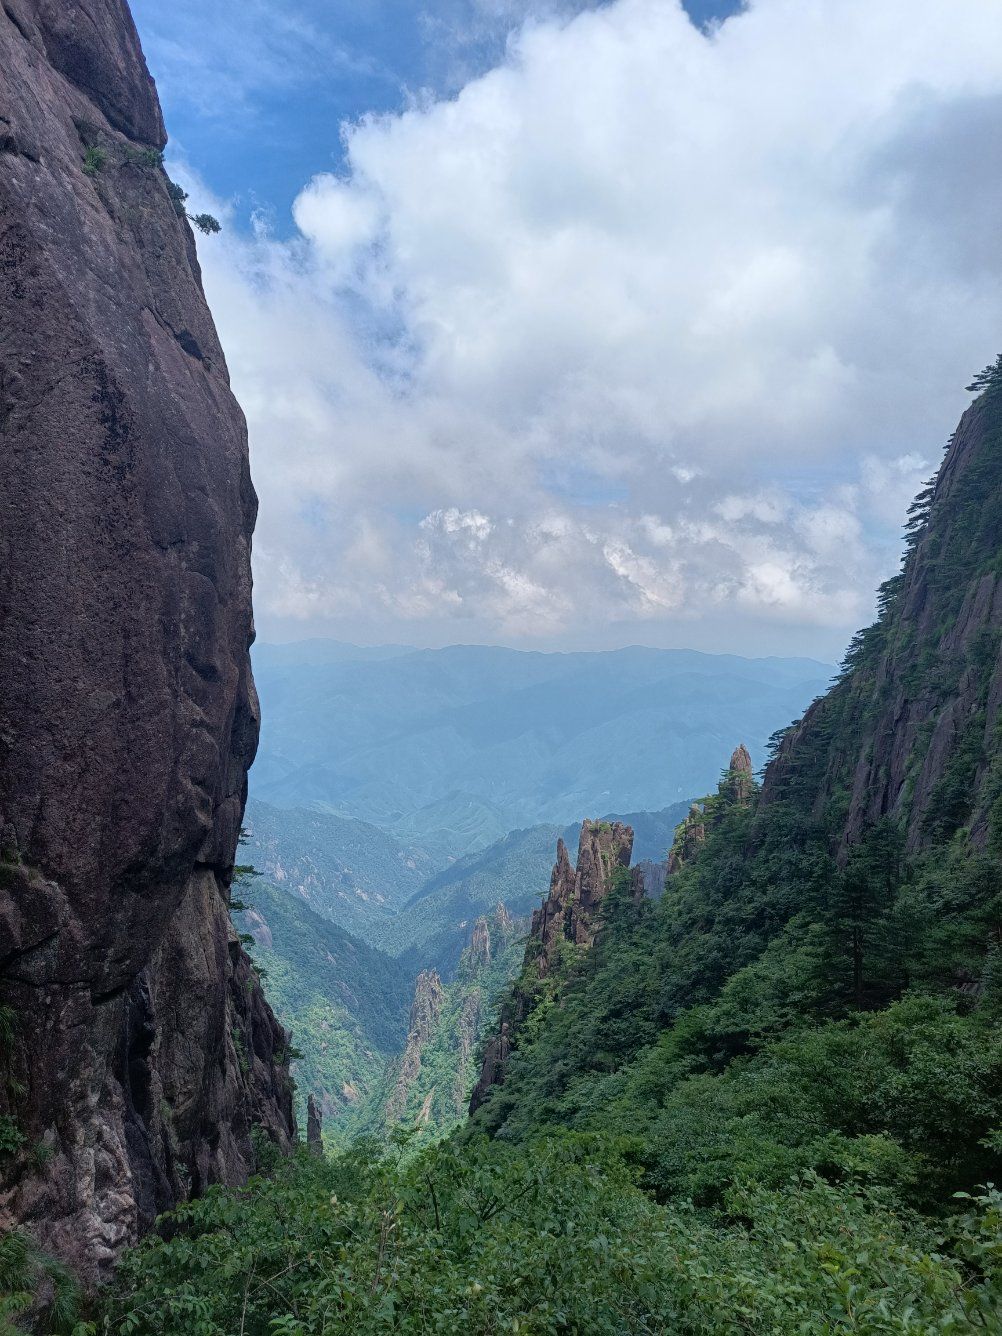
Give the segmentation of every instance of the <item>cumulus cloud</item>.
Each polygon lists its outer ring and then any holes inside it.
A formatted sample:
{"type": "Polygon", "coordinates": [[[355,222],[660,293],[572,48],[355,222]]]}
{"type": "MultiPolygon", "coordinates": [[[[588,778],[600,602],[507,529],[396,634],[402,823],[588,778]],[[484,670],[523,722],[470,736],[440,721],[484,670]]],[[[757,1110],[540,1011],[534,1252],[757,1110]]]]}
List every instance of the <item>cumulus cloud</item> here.
{"type": "Polygon", "coordinates": [[[702,32],[673,0],[618,0],[570,17],[555,9],[524,22],[498,66],[466,83],[456,95],[341,128],[348,171],[303,183],[293,242],[232,236],[204,248],[207,283],[251,428],[254,472],[262,498],[257,561],[257,611],[263,630],[422,640],[487,638],[553,644],[626,640],[724,646],[740,624],[746,645],[833,651],[872,606],[873,584],[893,571],[904,505],[935,465],[971,372],[998,351],[1001,173],[983,165],[1002,142],[1002,6],[983,0],[753,0],[743,12],[702,32]]]}

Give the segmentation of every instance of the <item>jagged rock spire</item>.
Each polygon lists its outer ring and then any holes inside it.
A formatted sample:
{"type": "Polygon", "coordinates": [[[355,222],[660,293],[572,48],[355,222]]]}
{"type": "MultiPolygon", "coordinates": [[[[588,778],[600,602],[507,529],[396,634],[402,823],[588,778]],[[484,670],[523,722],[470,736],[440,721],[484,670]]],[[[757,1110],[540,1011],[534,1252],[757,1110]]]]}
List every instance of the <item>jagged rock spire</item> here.
{"type": "Polygon", "coordinates": [[[730,796],[738,803],[744,803],[748,801],[755,787],[751,758],[746,746],[742,742],[734,751],[730,760],[728,775],[728,784],[730,796]]]}
{"type": "MultiPolygon", "coordinates": [[[[551,969],[554,954],[563,940],[579,946],[591,946],[598,930],[600,917],[597,911],[614,884],[616,871],[629,869],[634,837],[633,828],[620,822],[585,820],[581,828],[576,867],[572,867],[565,842],[558,839],[556,861],[551,877],[548,897],[533,914],[524,965],[534,965],[540,977],[545,977],[551,969]]],[[[503,1018],[498,1031],[487,1044],[481,1073],[470,1100],[471,1115],[482,1104],[493,1086],[501,1084],[514,1033],[507,1019],[503,1018]]],[[[525,1000],[516,987],[511,1008],[515,1027],[526,1017],[525,1000]]],[[[643,897],[643,877],[630,876],[630,890],[635,900],[643,897]]]]}
{"type": "Polygon", "coordinates": [[[319,1157],[323,1157],[322,1122],[322,1117],[313,1093],[309,1093],[307,1104],[307,1130],[306,1135],[307,1147],[310,1153],[319,1157]]]}
{"type": "Polygon", "coordinates": [[[747,772],[750,776],[752,773],[752,764],[750,755],[744,743],[740,743],[731,756],[729,768],[731,771],[735,771],[747,772]]]}
{"type": "Polygon", "coordinates": [[[557,860],[552,873],[548,899],[533,913],[527,950],[537,960],[540,974],[546,974],[553,945],[562,937],[578,945],[591,945],[597,928],[596,910],[611,888],[614,870],[629,867],[634,835],[632,828],[619,822],[613,823],[587,820],[582,823],[576,868],[572,868],[565,843],[559,838],[557,848],[557,860]]]}
{"type": "Polygon", "coordinates": [[[482,916],[477,918],[473,926],[469,947],[467,948],[468,962],[473,968],[481,968],[490,964],[492,957],[492,948],[490,931],[487,917],[482,916]]]}
{"type": "Polygon", "coordinates": [[[442,1009],[445,994],[441,979],[435,969],[421,971],[416,981],[414,996],[410,1013],[407,1042],[399,1065],[396,1083],[386,1105],[386,1117],[391,1122],[399,1121],[405,1110],[409,1092],[420,1071],[423,1048],[432,1035],[442,1009]]]}

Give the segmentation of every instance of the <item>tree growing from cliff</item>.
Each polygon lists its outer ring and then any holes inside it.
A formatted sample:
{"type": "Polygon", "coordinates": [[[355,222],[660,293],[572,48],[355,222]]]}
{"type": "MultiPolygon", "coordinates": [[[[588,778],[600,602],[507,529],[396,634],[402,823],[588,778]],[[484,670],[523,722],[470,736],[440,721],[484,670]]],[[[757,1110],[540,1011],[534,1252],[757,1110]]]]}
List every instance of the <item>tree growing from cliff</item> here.
{"type": "Polygon", "coordinates": [[[171,181],[168,177],[167,184],[168,193],[175,211],[179,217],[187,218],[198,230],[207,235],[220,232],[221,226],[215,217],[207,213],[201,213],[194,215],[188,213],[185,206],[188,199],[188,194],[178,183],[171,181]]]}

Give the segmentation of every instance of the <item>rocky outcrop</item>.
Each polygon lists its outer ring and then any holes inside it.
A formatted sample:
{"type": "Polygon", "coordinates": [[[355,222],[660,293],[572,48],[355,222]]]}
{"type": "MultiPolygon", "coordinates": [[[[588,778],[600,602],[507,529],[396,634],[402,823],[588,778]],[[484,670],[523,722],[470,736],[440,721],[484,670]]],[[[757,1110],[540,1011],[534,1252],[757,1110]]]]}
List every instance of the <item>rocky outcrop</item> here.
{"type": "Polygon", "coordinates": [[[245,427],[205,301],[192,232],[173,204],[159,156],[165,138],[158,101],[124,0],[5,0],[0,10],[0,411],[0,847],[0,1003],[13,1011],[14,1048],[0,1058],[0,1110],[14,1117],[25,1138],[25,1153],[3,1165],[0,1226],[22,1222],[42,1243],[96,1279],[163,1208],[215,1181],[238,1182],[253,1165],[252,1126],[286,1146],[294,1130],[282,1034],[228,920],[229,885],[259,718],[247,652],[252,637],[250,543],[257,504],[249,476],[245,427]]]}
{"type": "Polygon", "coordinates": [[[755,790],[755,784],[750,754],[742,742],[734,751],[731,756],[725,780],[730,798],[735,803],[744,804],[749,801],[755,790]]]}
{"type": "Polygon", "coordinates": [[[540,975],[547,974],[551,953],[562,939],[580,946],[591,946],[599,923],[598,909],[611,888],[615,870],[629,868],[633,842],[633,828],[620,823],[587,820],[582,823],[576,865],[572,869],[564,840],[558,840],[557,860],[552,873],[548,897],[532,917],[527,951],[536,961],[540,975]]]}
{"type": "MultiPolygon", "coordinates": [[[[534,981],[544,980],[555,970],[564,942],[583,949],[591,946],[601,925],[601,906],[621,876],[635,903],[645,897],[643,870],[629,870],[634,834],[633,829],[624,823],[586,820],[581,827],[576,865],[572,868],[565,842],[559,838],[547,899],[533,913],[524,958],[523,975],[531,969],[534,981]]],[[[497,1032],[487,1041],[480,1073],[469,1102],[469,1113],[474,1114],[494,1087],[503,1083],[505,1067],[519,1024],[525,1020],[534,1003],[531,996],[516,982],[510,1000],[499,1016],[497,1032]]]]}
{"type": "Polygon", "coordinates": [[[706,822],[702,804],[694,803],[691,807],[689,813],[677,829],[672,847],[669,852],[667,871],[669,876],[675,874],[697,854],[706,841],[706,822]]]}
{"type": "Polygon", "coordinates": [[[322,1116],[314,1096],[311,1092],[307,1101],[307,1122],[306,1141],[309,1152],[315,1156],[322,1157],[324,1153],[322,1131],[322,1116]]]}
{"type": "Polygon", "coordinates": [[[688,815],[677,828],[665,871],[667,876],[673,876],[696,857],[705,844],[708,833],[728,809],[735,807],[748,807],[759,790],[753,772],[750,754],[744,744],[739,744],[732,753],[729,764],[718,785],[716,794],[692,804],[688,815]]]}
{"type": "Polygon", "coordinates": [[[912,543],[901,574],[882,587],[882,619],[854,639],[841,680],[787,733],[764,779],[762,801],[768,805],[793,793],[807,797],[817,814],[838,794],[848,793],[847,811],[837,834],[840,861],[868,828],[888,816],[902,825],[909,853],[966,829],[974,849],[983,849],[988,842],[992,808],[998,797],[998,739],[1002,718],[1002,581],[997,562],[1002,545],[1002,369],[997,365],[985,391],[962,417],[934,484],[913,508],[912,543]]]}
{"type": "Polygon", "coordinates": [[[407,1042],[399,1064],[396,1080],[385,1110],[387,1120],[391,1123],[399,1121],[405,1109],[409,1092],[420,1072],[422,1054],[426,1044],[433,1034],[441,1012],[445,994],[437,970],[421,971],[417,979],[409,1020],[407,1042]]]}
{"type": "Polygon", "coordinates": [[[491,963],[491,940],[487,918],[482,916],[477,918],[474,924],[469,945],[466,949],[468,966],[476,970],[485,968],[491,963]]]}
{"type": "Polygon", "coordinates": [[[474,988],[464,993],[460,1005],[456,1031],[458,1058],[452,1093],[452,1101],[456,1117],[461,1118],[468,1108],[469,1072],[484,1021],[485,1000],[479,988],[474,988]]]}
{"type": "Polygon", "coordinates": [[[506,1065],[511,1052],[510,1021],[502,1020],[495,1035],[491,1036],[486,1045],[480,1074],[471,1094],[469,1105],[469,1112],[472,1116],[483,1104],[494,1088],[503,1084],[506,1065]]]}

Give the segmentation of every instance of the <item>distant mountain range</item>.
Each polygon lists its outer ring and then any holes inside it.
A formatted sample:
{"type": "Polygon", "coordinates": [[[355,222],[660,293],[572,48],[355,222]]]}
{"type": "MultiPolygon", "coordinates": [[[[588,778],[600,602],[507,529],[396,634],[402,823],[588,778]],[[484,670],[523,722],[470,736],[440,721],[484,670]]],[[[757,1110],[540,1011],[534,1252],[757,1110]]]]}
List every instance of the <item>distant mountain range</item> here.
{"type": "Polygon", "coordinates": [[[595,653],[546,654],[495,647],[455,646],[432,651],[392,645],[368,649],[327,640],[255,647],[254,667],[264,718],[261,746],[252,774],[252,795],[276,807],[317,809],[371,823],[444,865],[450,859],[485,848],[510,832],[543,823],[562,825],[608,810],[657,811],[711,789],[736,742],[745,741],[757,765],[763,761],[765,740],[826,688],[832,667],[810,659],[761,658],[641,648],[595,653]]]}

